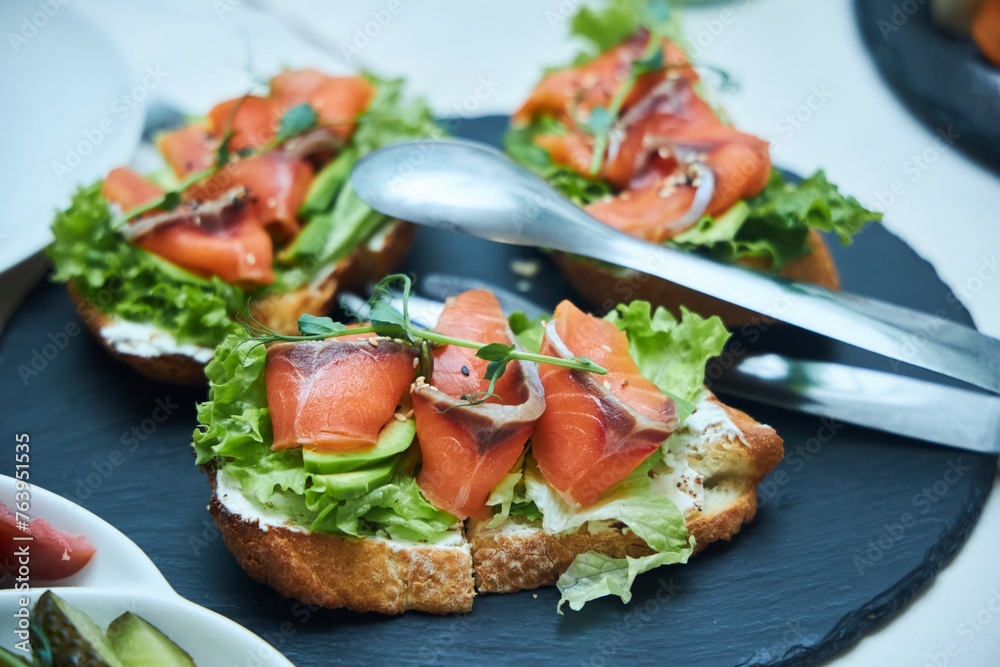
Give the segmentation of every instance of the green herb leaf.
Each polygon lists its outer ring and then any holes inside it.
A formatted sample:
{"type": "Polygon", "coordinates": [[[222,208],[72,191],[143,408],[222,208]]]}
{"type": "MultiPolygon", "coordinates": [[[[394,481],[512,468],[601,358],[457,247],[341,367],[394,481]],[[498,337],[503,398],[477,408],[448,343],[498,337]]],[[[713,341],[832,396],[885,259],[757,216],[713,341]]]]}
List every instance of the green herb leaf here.
{"type": "Polygon", "coordinates": [[[482,346],[476,353],[476,357],[493,362],[497,362],[509,359],[509,355],[515,349],[514,345],[507,345],[500,343],[492,343],[482,346]]]}
{"type": "Polygon", "coordinates": [[[647,73],[661,70],[665,67],[664,52],[661,44],[657,44],[655,48],[652,52],[640,59],[633,61],[631,68],[633,73],[637,76],[647,73]]]}
{"type": "Polygon", "coordinates": [[[595,106],[585,121],[580,123],[581,127],[594,136],[605,135],[609,132],[616,118],[611,114],[607,108],[595,106]]]}
{"type": "Polygon", "coordinates": [[[308,314],[303,314],[298,320],[298,327],[301,334],[305,336],[319,336],[326,335],[331,336],[344,333],[349,330],[344,324],[334,321],[328,317],[319,317],[308,314]]]}
{"type": "Polygon", "coordinates": [[[279,144],[293,137],[303,134],[316,126],[318,117],[316,111],[307,103],[303,103],[293,107],[284,113],[279,122],[279,126],[277,134],[274,141],[279,144]]]}

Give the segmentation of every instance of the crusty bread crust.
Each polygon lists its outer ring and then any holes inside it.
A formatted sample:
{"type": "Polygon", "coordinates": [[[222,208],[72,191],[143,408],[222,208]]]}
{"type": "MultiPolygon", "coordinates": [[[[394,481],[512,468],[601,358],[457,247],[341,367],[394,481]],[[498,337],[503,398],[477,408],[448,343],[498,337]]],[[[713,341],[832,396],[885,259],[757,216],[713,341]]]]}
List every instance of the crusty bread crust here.
{"type": "MultiPolygon", "coordinates": [[[[560,253],[552,253],[557,265],[574,289],[592,306],[606,310],[614,308],[616,304],[639,299],[649,301],[655,306],[663,306],[675,314],[679,313],[681,305],[704,316],[718,315],[730,329],[759,321],[762,317],[756,313],[668,281],[635,271],[610,268],[595,262],[560,253]]],[[[816,284],[837,291],[840,287],[838,274],[828,248],[821,234],[815,230],[810,230],[808,241],[811,253],[785,266],[779,274],[794,280],[816,284]]],[[[766,268],[752,262],[742,262],[745,266],[762,269],[766,268]]]]}
{"type": "MultiPolygon", "coordinates": [[[[253,303],[251,307],[252,314],[262,323],[280,333],[297,334],[297,320],[303,314],[324,315],[329,311],[337,294],[344,289],[361,289],[368,282],[387,274],[403,260],[410,246],[415,230],[412,224],[397,221],[387,233],[383,243],[376,251],[363,244],[338,263],[330,275],[318,283],[285,293],[277,294],[253,303]]],[[[184,385],[200,385],[205,383],[204,364],[188,356],[172,354],[149,357],[122,353],[101,336],[101,329],[111,323],[112,318],[100,311],[98,306],[82,298],[69,281],[69,292],[88,329],[112,355],[146,376],[160,381],[184,385]]]]}
{"type": "MultiPolygon", "coordinates": [[[[511,530],[511,526],[489,529],[485,522],[472,521],[467,527],[478,591],[485,593],[505,593],[553,585],[579,554],[594,551],[618,558],[626,556],[638,557],[651,554],[652,550],[637,536],[618,527],[590,534],[586,525],[572,535],[554,535],[535,530],[511,530]]],[[[709,400],[721,406],[740,433],[740,439],[712,443],[707,451],[689,451],[688,464],[703,477],[705,496],[702,512],[692,508],[685,515],[686,526],[696,540],[696,554],[717,540],[728,540],[756,515],[756,487],[783,457],[783,442],[771,427],[760,424],[744,413],[724,405],[713,396],[709,400]]]]}
{"type": "Polygon", "coordinates": [[[220,501],[216,493],[215,470],[208,471],[214,493],[209,508],[228,549],[247,573],[254,579],[271,587],[282,595],[320,606],[394,615],[413,610],[442,614],[470,612],[475,594],[471,554],[467,549],[417,545],[403,547],[372,539],[353,539],[272,527],[263,531],[257,522],[248,521],[229,512],[220,501]]]}

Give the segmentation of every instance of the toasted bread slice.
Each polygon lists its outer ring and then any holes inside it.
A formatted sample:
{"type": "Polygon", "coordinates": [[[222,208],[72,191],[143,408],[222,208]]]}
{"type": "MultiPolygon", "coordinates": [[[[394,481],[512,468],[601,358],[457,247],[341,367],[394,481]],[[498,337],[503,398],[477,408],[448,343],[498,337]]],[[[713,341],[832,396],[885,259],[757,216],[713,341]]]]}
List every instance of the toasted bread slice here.
{"type": "MultiPolygon", "coordinates": [[[[695,412],[677,434],[679,451],[673,461],[674,468],[656,484],[671,493],[684,512],[686,527],[696,539],[696,552],[718,540],[728,540],[755,516],[756,508],[756,487],[783,457],[782,440],[771,427],[757,423],[744,413],[724,405],[713,395],[706,391],[695,412]]],[[[648,555],[653,552],[640,538],[619,526],[584,527],[572,534],[549,534],[539,524],[511,520],[498,527],[489,528],[486,522],[470,522],[467,527],[478,591],[502,593],[553,585],[579,554],[594,551],[616,558],[648,555]]]]}
{"type": "MultiPolygon", "coordinates": [[[[494,529],[471,519],[464,529],[457,527],[451,540],[433,545],[400,542],[378,538],[350,539],[310,532],[281,511],[261,508],[245,498],[236,483],[214,467],[207,468],[213,492],[209,509],[229,550],[251,578],[270,586],[284,596],[327,607],[395,614],[414,609],[439,614],[470,612],[476,591],[502,593],[553,585],[578,554],[595,551],[616,557],[649,555],[652,551],[640,538],[617,525],[603,525],[592,531],[586,525],[574,534],[555,535],[544,532],[540,525],[512,520],[494,529]]],[[[730,538],[756,514],[756,487],[783,456],[782,442],[774,430],[725,405],[706,391],[695,413],[680,430],[681,449],[672,460],[673,467],[660,481],[660,488],[686,506],[685,519],[689,531],[696,537],[698,552],[713,541],[730,538]]]]}
{"type": "MultiPolygon", "coordinates": [[[[640,299],[650,301],[654,306],[664,306],[677,316],[681,305],[704,316],[718,315],[730,330],[761,320],[759,314],[668,281],[639,272],[610,266],[560,253],[552,253],[561,271],[573,287],[592,306],[606,310],[614,308],[616,304],[640,299]]],[[[780,274],[793,280],[812,283],[837,291],[840,286],[838,274],[828,248],[821,234],[815,230],[810,230],[808,240],[811,253],[783,267],[780,274]]],[[[748,267],[761,269],[767,268],[751,262],[742,262],[748,267]]]]}
{"type": "Polygon", "coordinates": [[[243,569],[254,579],[271,587],[283,596],[326,607],[393,615],[415,610],[438,614],[470,612],[475,594],[471,551],[460,527],[456,529],[454,539],[442,545],[417,544],[377,538],[354,539],[310,532],[288,519],[269,520],[266,512],[254,507],[225,475],[213,467],[208,469],[213,492],[209,508],[226,545],[243,569]]]}
{"type": "MultiPolygon", "coordinates": [[[[297,334],[297,320],[303,314],[323,315],[329,310],[337,293],[342,290],[363,288],[365,284],[392,271],[405,257],[415,232],[412,224],[396,221],[371,242],[360,246],[330,269],[326,276],[314,283],[286,293],[277,294],[253,303],[251,307],[252,314],[263,324],[283,334],[297,334]]],[[[205,384],[204,367],[211,360],[213,350],[205,347],[178,344],[168,332],[141,325],[142,330],[137,331],[134,323],[125,323],[100,311],[99,306],[82,298],[70,282],[69,287],[70,294],[88,329],[113,356],[127,363],[142,374],[160,381],[186,385],[205,384]],[[151,344],[154,337],[158,344],[151,344]]]]}

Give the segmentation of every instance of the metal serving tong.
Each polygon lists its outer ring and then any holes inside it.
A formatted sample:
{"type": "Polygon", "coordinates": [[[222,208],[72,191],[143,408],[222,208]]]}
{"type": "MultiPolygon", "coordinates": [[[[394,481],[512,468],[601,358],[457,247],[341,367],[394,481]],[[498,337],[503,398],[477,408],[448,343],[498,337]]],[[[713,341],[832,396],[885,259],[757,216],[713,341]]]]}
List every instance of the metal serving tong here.
{"type": "Polygon", "coordinates": [[[358,162],[350,177],[357,194],[375,210],[395,218],[510,244],[547,248],[589,257],[662,278],[773,318],[894,359],[949,376],[1000,394],[1000,342],[963,325],[885,302],[795,282],[635,239],[599,222],[501,152],[481,144],[464,141],[420,141],[378,149],[358,162]]]}
{"type": "MultiPolygon", "coordinates": [[[[712,390],[750,400],[934,443],[982,453],[1000,454],[1000,397],[915,379],[909,377],[840,364],[795,359],[776,354],[747,355],[712,382],[712,390]]],[[[408,306],[412,322],[430,328],[435,325],[446,298],[469,289],[487,289],[494,293],[506,314],[520,311],[532,318],[545,315],[545,310],[521,296],[480,280],[440,274],[427,274],[418,284],[418,290],[430,298],[412,294],[408,306]]],[[[342,294],[339,301],[344,310],[361,318],[366,318],[368,306],[366,298],[353,294],[342,294]]],[[[396,295],[394,305],[401,307],[401,297],[396,295]]]]}

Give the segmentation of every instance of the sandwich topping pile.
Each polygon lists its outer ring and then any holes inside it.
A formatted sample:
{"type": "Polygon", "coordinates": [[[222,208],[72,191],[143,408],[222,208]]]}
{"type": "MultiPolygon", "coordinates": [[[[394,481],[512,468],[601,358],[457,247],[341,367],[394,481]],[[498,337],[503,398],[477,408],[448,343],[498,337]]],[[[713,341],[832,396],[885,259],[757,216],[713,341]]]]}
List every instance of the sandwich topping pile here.
{"type": "MultiPolygon", "coordinates": [[[[845,245],[867,222],[881,217],[840,193],[821,171],[799,183],[789,183],[771,165],[768,142],[733,127],[707,97],[707,87],[683,47],[684,42],[668,3],[643,0],[612,0],[601,11],[585,7],[571,21],[573,34],[588,46],[572,65],[548,73],[513,117],[513,124],[505,139],[506,149],[515,160],[530,168],[597,219],[635,237],[705,254],[724,261],[744,263],[762,270],[781,271],[816,252],[826,253],[816,232],[834,232],[845,245]]],[[[836,276],[818,270],[792,276],[836,288],[836,276]]]]}
{"type": "Polygon", "coordinates": [[[143,358],[178,353],[206,363],[214,347],[235,330],[233,318],[252,298],[256,315],[276,329],[292,331],[299,314],[324,311],[340,280],[379,277],[390,267],[379,264],[387,245],[409,239],[401,224],[371,210],[354,194],[346,176],[359,157],[383,145],[439,134],[427,106],[402,99],[402,81],[363,76],[333,77],[310,69],[284,72],[270,80],[267,95],[246,95],[217,104],[207,115],[155,139],[166,168],[144,176],[127,167],[112,170],[103,181],[78,190],[69,208],[59,213],[53,224],[55,240],[47,250],[56,267],[54,280],[68,281],[88,319],[112,350],[143,358]]]}
{"type": "Polygon", "coordinates": [[[469,611],[475,592],[505,592],[559,583],[563,602],[577,610],[587,601],[614,593],[627,602],[635,576],[659,565],[682,562],[710,541],[728,538],[753,516],[756,485],[781,458],[781,441],[773,430],[719,404],[703,386],[705,363],[720,352],[729,335],[719,320],[685,312],[680,320],[641,301],[624,306],[600,320],[563,301],[548,322],[505,316],[490,291],[467,291],[447,301],[434,330],[418,328],[391,305],[391,285],[402,285],[405,305],[410,279],[390,275],[375,292],[370,321],[351,326],[304,315],[298,336],[282,335],[255,322],[247,327],[250,337],[227,339],[209,365],[210,399],[198,407],[200,425],[193,438],[198,462],[208,470],[214,489],[212,511],[229,548],[249,574],[289,596],[320,605],[386,613],[417,609],[439,613],[469,611]]]}

